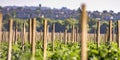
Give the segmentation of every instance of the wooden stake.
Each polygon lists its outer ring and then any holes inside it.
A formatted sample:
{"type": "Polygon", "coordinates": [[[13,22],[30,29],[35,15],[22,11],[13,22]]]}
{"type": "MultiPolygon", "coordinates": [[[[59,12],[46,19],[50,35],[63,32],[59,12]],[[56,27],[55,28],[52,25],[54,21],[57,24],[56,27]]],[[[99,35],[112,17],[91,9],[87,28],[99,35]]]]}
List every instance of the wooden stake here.
{"type": "Polygon", "coordinates": [[[70,33],[66,34],[68,35],[68,40],[67,40],[69,44],[70,42],[70,33]]]}
{"type": "Polygon", "coordinates": [[[47,35],[47,20],[44,20],[44,28],[43,41],[43,49],[44,47],[43,52],[44,60],[46,60],[46,55],[47,43],[47,37],[46,39],[47,35]]]}
{"type": "Polygon", "coordinates": [[[110,20],[109,23],[109,36],[108,39],[110,45],[112,41],[112,20],[110,20]]]}
{"type": "MultiPolygon", "coordinates": [[[[15,41],[15,27],[13,25],[13,31],[12,35],[13,33],[12,38],[12,42],[14,45],[15,41]]],[[[14,24],[14,23],[13,22],[13,24],[14,24]]]]}
{"type": "Polygon", "coordinates": [[[87,57],[87,16],[86,7],[84,3],[82,6],[82,15],[81,28],[81,60],[88,60],[87,57]]]}
{"type": "Polygon", "coordinates": [[[4,32],[2,32],[2,36],[0,37],[2,37],[2,41],[0,42],[4,42],[4,32]]]}
{"type": "Polygon", "coordinates": [[[17,37],[18,39],[17,32],[17,25],[16,23],[15,30],[15,44],[17,44],[17,37]]]}
{"type": "Polygon", "coordinates": [[[3,17],[1,11],[0,14],[0,42],[1,44],[2,36],[2,21],[3,17]]]}
{"type": "Polygon", "coordinates": [[[54,52],[54,46],[55,34],[55,24],[53,24],[52,27],[52,34],[51,38],[52,42],[52,49],[54,52]]]}
{"type": "Polygon", "coordinates": [[[32,56],[34,60],[35,56],[35,49],[36,43],[34,42],[36,42],[35,38],[36,34],[36,19],[34,17],[32,20],[32,56]]]}
{"type": "Polygon", "coordinates": [[[76,42],[78,42],[78,27],[76,27],[76,42]]]}
{"type": "Polygon", "coordinates": [[[7,31],[5,31],[5,36],[4,34],[5,42],[8,42],[8,38],[7,40],[8,36],[7,31]]]}
{"type": "Polygon", "coordinates": [[[32,31],[32,20],[30,18],[29,20],[28,24],[29,22],[29,27],[28,38],[30,44],[31,44],[32,34],[31,35],[32,31]]]}
{"type": "Polygon", "coordinates": [[[64,36],[64,43],[67,44],[67,29],[65,29],[64,36]]]}
{"type": "Polygon", "coordinates": [[[77,42],[76,37],[76,27],[74,30],[74,42],[77,42]]]}
{"type": "Polygon", "coordinates": [[[114,41],[116,41],[114,38],[114,34],[115,36],[114,32],[114,28],[112,26],[112,41],[116,42],[114,41]]]}
{"type": "Polygon", "coordinates": [[[106,30],[105,39],[106,41],[104,42],[108,42],[108,37],[109,39],[108,35],[108,31],[109,33],[108,28],[107,26],[106,30]]]}
{"type": "Polygon", "coordinates": [[[62,32],[60,32],[60,40],[62,43],[62,32]]]}
{"type": "Polygon", "coordinates": [[[118,25],[117,26],[118,30],[117,28],[118,34],[117,32],[118,36],[117,34],[118,40],[117,41],[119,50],[120,48],[120,20],[118,20],[117,23],[118,25]]]}
{"type": "Polygon", "coordinates": [[[11,57],[12,53],[11,55],[12,51],[12,31],[13,33],[12,29],[13,21],[11,18],[9,21],[10,26],[9,24],[9,40],[8,45],[9,43],[8,52],[8,59],[6,60],[11,60],[11,57]]]}
{"type": "Polygon", "coordinates": [[[72,36],[71,34],[72,43],[74,43],[74,25],[72,25],[72,36]]]}
{"type": "Polygon", "coordinates": [[[97,44],[99,47],[100,39],[100,21],[98,21],[97,24],[97,35],[96,36],[97,44]]]}
{"type": "Polygon", "coordinates": [[[51,26],[47,25],[47,33],[46,31],[47,37],[46,36],[47,40],[47,44],[48,43],[50,38],[49,36],[50,32],[49,34],[49,27],[51,26]]]}
{"type": "Polygon", "coordinates": [[[25,36],[26,29],[25,31],[25,23],[23,23],[23,33],[22,37],[23,35],[22,40],[22,49],[24,52],[24,44],[26,43],[25,38],[26,34],[25,36]]]}
{"type": "Polygon", "coordinates": [[[94,28],[94,43],[98,42],[96,40],[96,28],[94,28]]]}

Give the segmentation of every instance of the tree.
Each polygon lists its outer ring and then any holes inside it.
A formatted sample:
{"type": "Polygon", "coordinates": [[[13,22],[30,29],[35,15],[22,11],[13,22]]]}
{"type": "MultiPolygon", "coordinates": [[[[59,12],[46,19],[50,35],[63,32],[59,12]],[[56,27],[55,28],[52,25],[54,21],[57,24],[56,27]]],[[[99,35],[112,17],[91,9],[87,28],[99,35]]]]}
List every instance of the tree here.
{"type": "Polygon", "coordinates": [[[3,20],[7,20],[7,21],[13,17],[9,14],[6,14],[3,16],[3,20]]]}
{"type": "Polygon", "coordinates": [[[71,18],[70,19],[66,19],[64,22],[65,29],[70,30],[72,28],[73,24],[74,26],[78,24],[78,20],[71,18]]]}
{"type": "Polygon", "coordinates": [[[1,5],[0,8],[0,12],[1,12],[3,7],[1,5]]]}

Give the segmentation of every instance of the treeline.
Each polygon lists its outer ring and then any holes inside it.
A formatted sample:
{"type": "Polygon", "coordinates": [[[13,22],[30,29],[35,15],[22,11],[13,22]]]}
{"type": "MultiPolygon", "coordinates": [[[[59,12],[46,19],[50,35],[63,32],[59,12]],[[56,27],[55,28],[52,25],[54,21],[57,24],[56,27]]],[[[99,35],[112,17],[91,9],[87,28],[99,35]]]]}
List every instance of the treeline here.
{"type": "MultiPolygon", "coordinates": [[[[43,21],[44,19],[48,20],[48,25],[50,26],[48,26],[50,33],[52,30],[52,24],[55,24],[55,30],[56,28],[55,32],[63,32],[66,28],[68,31],[69,32],[70,32],[72,28],[72,25],[74,25],[75,29],[78,27],[80,21],[76,19],[72,18],[67,19],[63,20],[53,20],[49,18],[44,18],[38,17],[36,18],[37,22],[37,31],[43,31],[43,21]]],[[[23,28],[23,23],[25,23],[26,28],[28,28],[28,21],[32,19],[26,19],[12,18],[14,23],[13,26],[14,28],[12,29],[15,29],[15,27],[19,30],[17,31],[21,31],[23,29],[22,26],[23,28]]],[[[97,28],[97,22],[98,20],[97,19],[89,18],[88,19],[88,23],[89,31],[87,32],[91,33],[95,33],[97,28]]],[[[110,22],[103,20],[102,19],[100,23],[101,25],[100,29],[101,28],[100,32],[101,30],[101,33],[105,33],[108,26],[108,23],[110,22]]],[[[8,23],[9,19],[12,19],[10,17],[4,18],[3,16],[3,26],[2,30],[4,31],[8,31],[8,23]]],[[[113,21],[113,31],[115,32],[117,28],[116,27],[116,23],[117,22],[113,21]]],[[[27,31],[29,30],[25,30],[27,31]]]]}

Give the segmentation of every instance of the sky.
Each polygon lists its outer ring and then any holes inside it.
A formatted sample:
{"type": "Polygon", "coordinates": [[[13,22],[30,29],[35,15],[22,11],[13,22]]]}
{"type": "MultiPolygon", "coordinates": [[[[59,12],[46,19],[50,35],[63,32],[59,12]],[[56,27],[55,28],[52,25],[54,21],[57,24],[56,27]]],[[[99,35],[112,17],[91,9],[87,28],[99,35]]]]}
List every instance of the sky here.
{"type": "Polygon", "coordinates": [[[77,9],[82,6],[80,5],[83,3],[87,4],[86,5],[86,7],[88,11],[96,11],[97,10],[102,12],[104,10],[108,10],[106,11],[113,10],[115,12],[120,12],[120,0],[0,0],[0,6],[4,6],[2,7],[7,6],[39,6],[39,4],[40,4],[45,7],[57,8],[60,9],[62,7],[66,7],[70,9],[77,9]]]}

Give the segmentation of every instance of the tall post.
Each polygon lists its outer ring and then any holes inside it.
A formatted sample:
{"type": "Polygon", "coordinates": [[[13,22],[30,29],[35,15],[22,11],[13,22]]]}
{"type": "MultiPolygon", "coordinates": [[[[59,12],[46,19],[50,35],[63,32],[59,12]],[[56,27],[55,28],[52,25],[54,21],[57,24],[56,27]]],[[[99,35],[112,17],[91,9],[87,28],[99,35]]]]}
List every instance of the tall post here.
{"type": "Polygon", "coordinates": [[[32,20],[30,18],[29,20],[28,24],[29,22],[29,27],[28,38],[30,44],[31,44],[32,34],[32,20]]]}
{"type": "Polygon", "coordinates": [[[2,42],[5,42],[4,36],[4,32],[2,32],[2,42]]]}
{"type": "Polygon", "coordinates": [[[46,31],[47,37],[47,44],[50,38],[49,35],[50,34],[49,31],[49,27],[51,26],[47,25],[47,33],[46,31]]]}
{"type": "Polygon", "coordinates": [[[62,43],[62,32],[60,32],[60,40],[62,43]]]}
{"type": "Polygon", "coordinates": [[[12,51],[12,31],[13,33],[12,29],[13,21],[11,18],[9,21],[9,40],[8,45],[9,43],[8,48],[8,59],[6,60],[11,60],[11,57],[12,53],[11,55],[12,51]]]}
{"type": "Polygon", "coordinates": [[[78,42],[78,27],[76,27],[76,42],[78,42]]]}
{"type": "Polygon", "coordinates": [[[105,38],[105,42],[108,42],[108,37],[109,39],[108,35],[109,31],[108,32],[108,27],[106,27],[106,31],[105,38]]]}
{"type": "Polygon", "coordinates": [[[70,42],[70,33],[68,33],[68,40],[67,40],[69,44],[70,42]]]}
{"type": "Polygon", "coordinates": [[[74,30],[74,42],[78,42],[76,40],[76,27],[74,30]]]}
{"type": "Polygon", "coordinates": [[[109,36],[108,39],[110,45],[112,41],[112,20],[110,20],[109,23],[109,36]]]}
{"type": "Polygon", "coordinates": [[[67,44],[67,29],[65,29],[64,34],[64,43],[67,44]]]}
{"type": "Polygon", "coordinates": [[[2,36],[2,21],[3,17],[1,11],[0,14],[0,42],[1,44],[2,36]]]}
{"type": "Polygon", "coordinates": [[[99,47],[100,39],[100,21],[98,21],[97,24],[97,35],[96,36],[97,44],[99,47]]]}
{"type": "Polygon", "coordinates": [[[74,43],[74,25],[72,25],[72,36],[71,34],[72,43],[74,43]]]}
{"type": "Polygon", "coordinates": [[[120,50],[120,20],[118,20],[117,22],[117,26],[118,30],[117,28],[118,34],[117,32],[118,36],[117,34],[118,41],[117,39],[118,47],[120,50]]]}
{"type": "Polygon", "coordinates": [[[82,15],[81,28],[81,60],[87,60],[87,16],[86,7],[84,3],[82,6],[82,15]]]}
{"type": "Polygon", "coordinates": [[[7,42],[8,39],[6,38],[9,37],[7,36],[7,32],[5,31],[4,38],[5,38],[5,42],[7,42]],[[6,36],[7,36],[7,37],[6,36]]]}
{"type": "Polygon", "coordinates": [[[36,34],[36,18],[33,18],[32,21],[32,59],[34,60],[35,54],[35,49],[36,43],[34,42],[36,42],[35,38],[36,34]]]}
{"type": "MultiPolygon", "coordinates": [[[[15,27],[13,25],[13,31],[12,35],[13,33],[12,38],[12,42],[14,45],[15,41],[15,27]]],[[[14,24],[14,23],[13,22],[13,24],[14,24]]]]}
{"type": "Polygon", "coordinates": [[[46,52],[47,46],[47,37],[46,39],[47,35],[47,20],[44,20],[44,27],[43,40],[43,46],[44,50],[43,48],[43,54],[44,58],[42,59],[46,60],[46,54],[47,50],[46,52]]]}
{"type": "Polygon", "coordinates": [[[52,34],[51,38],[52,42],[52,49],[54,52],[54,46],[55,34],[55,24],[53,24],[52,27],[52,34]]]}
{"type": "Polygon", "coordinates": [[[17,44],[17,37],[18,39],[17,32],[17,23],[15,23],[15,44],[17,44]]]}
{"type": "Polygon", "coordinates": [[[114,28],[112,26],[112,41],[116,42],[114,41],[116,41],[114,38],[114,34],[115,36],[114,32],[114,28]]]}
{"type": "Polygon", "coordinates": [[[25,38],[26,34],[25,36],[26,29],[25,31],[25,23],[23,23],[23,30],[22,41],[22,49],[24,52],[24,44],[26,43],[25,38]]]}
{"type": "Polygon", "coordinates": [[[23,23],[23,30],[24,42],[25,44],[27,42],[25,38],[26,38],[26,30],[25,23],[23,23]]]}
{"type": "Polygon", "coordinates": [[[96,40],[96,28],[94,28],[94,43],[98,42],[96,40]]]}

